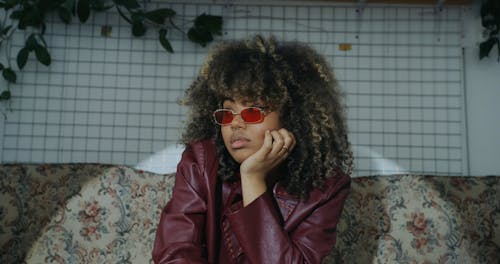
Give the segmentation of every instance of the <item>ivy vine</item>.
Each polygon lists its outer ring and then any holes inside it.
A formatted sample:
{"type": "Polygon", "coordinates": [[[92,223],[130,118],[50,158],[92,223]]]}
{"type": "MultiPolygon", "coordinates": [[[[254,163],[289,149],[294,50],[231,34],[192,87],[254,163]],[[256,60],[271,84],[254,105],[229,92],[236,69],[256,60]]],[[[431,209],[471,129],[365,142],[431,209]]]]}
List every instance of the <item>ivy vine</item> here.
{"type": "MultiPolygon", "coordinates": [[[[70,24],[73,18],[77,17],[80,23],[85,23],[89,18],[92,12],[105,12],[112,9],[116,10],[122,19],[130,24],[132,35],[138,37],[145,35],[148,29],[156,30],[158,34],[158,39],[162,47],[169,53],[175,52],[167,37],[168,30],[177,30],[188,36],[189,40],[204,47],[213,40],[215,35],[222,35],[222,17],[203,13],[195,17],[187,32],[174,23],[176,12],[169,8],[161,8],[153,10],[146,10],[146,1],[141,1],[142,5],[136,0],[0,0],[0,12],[4,17],[0,22],[0,49],[5,49],[7,61],[11,52],[7,47],[6,43],[10,41],[13,34],[16,30],[30,30],[23,47],[17,52],[17,69],[22,70],[28,61],[29,56],[34,53],[38,62],[46,66],[50,65],[52,61],[48,46],[44,38],[47,25],[47,16],[55,14],[66,24],[70,24]]],[[[16,83],[18,76],[8,60],[5,64],[0,62],[0,70],[4,79],[11,83],[16,83]]],[[[0,101],[7,101],[11,99],[10,87],[0,92],[0,101]]]]}
{"type": "Polygon", "coordinates": [[[500,0],[483,0],[481,6],[480,12],[481,16],[481,22],[484,29],[483,34],[487,36],[486,40],[480,43],[480,49],[479,58],[482,59],[488,56],[493,47],[496,45],[498,50],[498,59],[500,62],[500,38],[499,34],[500,30],[500,0]]]}

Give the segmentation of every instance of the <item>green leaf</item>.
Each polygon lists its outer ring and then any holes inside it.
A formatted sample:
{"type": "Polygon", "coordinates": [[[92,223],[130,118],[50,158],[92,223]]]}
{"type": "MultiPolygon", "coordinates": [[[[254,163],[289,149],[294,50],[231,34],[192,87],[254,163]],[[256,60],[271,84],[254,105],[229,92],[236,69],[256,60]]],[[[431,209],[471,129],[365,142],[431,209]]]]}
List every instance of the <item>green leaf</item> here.
{"type": "Polygon", "coordinates": [[[39,38],[45,47],[49,47],[48,46],[46,42],[43,37],[44,36],[39,34],[39,36],[38,34],[39,38]]]}
{"type": "Polygon", "coordinates": [[[142,20],[143,21],[145,17],[144,18],[144,13],[141,11],[137,11],[135,12],[131,12],[131,20],[135,22],[141,22],[142,24],[142,20]]]}
{"type": "Polygon", "coordinates": [[[29,49],[25,47],[20,50],[17,55],[17,62],[19,69],[21,69],[26,65],[30,51],[29,49]]]}
{"type": "Polygon", "coordinates": [[[51,64],[51,59],[50,55],[48,51],[45,47],[41,45],[37,45],[35,48],[35,53],[38,61],[43,64],[47,66],[51,64]]]}
{"type": "Polygon", "coordinates": [[[77,0],[67,0],[60,6],[63,7],[70,11],[72,15],[73,15],[77,14],[75,12],[75,1],[77,0]]]}
{"type": "Polygon", "coordinates": [[[90,0],[90,5],[92,10],[99,11],[97,12],[105,11],[113,7],[115,5],[106,5],[106,1],[102,0],[90,0]]]}
{"type": "Polygon", "coordinates": [[[36,36],[33,32],[28,38],[25,44],[25,48],[26,48],[31,51],[35,49],[35,48],[38,44],[37,39],[36,41],[36,36]]]}
{"type": "Polygon", "coordinates": [[[18,20],[23,16],[24,12],[24,10],[16,10],[12,12],[10,16],[11,19],[18,20]]]}
{"type": "Polygon", "coordinates": [[[55,9],[55,7],[59,6],[61,4],[61,0],[37,0],[34,7],[40,10],[40,13],[44,14],[55,9]]]}
{"type": "Polygon", "coordinates": [[[127,8],[128,9],[136,9],[140,7],[140,6],[136,0],[113,0],[114,3],[118,5],[121,5],[127,8]]]}
{"type": "Polygon", "coordinates": [[[188,33],[188,37],[192,42],[200,44],[203,47],[205,47],[207,43],[211,42],[213,39],[212,34],[207,30],[203,28],[199,28],[193,27],[189,29],[188,33]]]}
{"type": "Polygon", "coordinates": [[[222,16],[215,16],[203,14],[195,18],[194,26],[189,29],[188,33],[188,37],[191,41],[199,44],[204,47],[210,42],[213,41],[213,34],[222,35],[222,16]]]}
{"type": "Polygon", "coordinates": [[[498,39],[495,38],[491,38],[481,43],[480,44],[480,54],[479,58],[482,59],[488,56],[490,52],[494,45],[498,43],[498,39]]]}
{"type": "Polygon", "coordinates": [[[11,98],[11,94],[10,91],[3,91],[0,95],[0,101],[5,101],[10,99],[11,98]]]}
{"type": "Polygon", "coordinates": [[[40,26],[41,30],[40,31],[40,35],[41,35],[45,34],[46,28],[46,24],[42,21],[39,26],[40,26]]]}
{"type": "Polygon", "coordinates": [[[162,46],[167,52],[172,53],[173,53],[173,49],[170,43],[166,37],[167,31],[166,29],[160,29],[159,32],[159,40],[162,46]]]}
{"type": "Polygon", "coordinates": [[[222,17],[220,16],[207,15],[204,13],[196,17],[194,24],[196,28],[203,28],[207,30],[212,34],[218,35],[222,35],[222,17]]]}
{"type": "Polygon", "coordinates": [[[4,6],[5,10],[10,10],[8,9],[12,8],[21,3],[21,0],[7,0],[5,1],[4,2],[4,6]]]}
{"type": "Polygon", "coordinates": [[[12,83],[16,83],[17,76],[16,75],[14,71],[10,68],[4,68],[2,74],[5,80],[6,80],[12,83]]]}
{"type": "Polygon", "coordinates": [[[50,3],[50,8],[54,9],[56,7],[63,6],[65,4],[66,0],[48,0],[50,3]]]}
{"type": "Polygon", "coordinates": [[[0,71],[4,69],[4,66],[1,62],[0,65],[0,71]]]}
{"type": "Polygon", "coordinates": [[[79,0],[77,6],[77,11],[80,22],[84,23],[88,20],[90,13],[90,4],[88,0],[79,0]]]}
{"type": "Polygon", "coordinates": [[[486,28],[491,28],[493,25],[494,27],[494,17],[493,12],[494,6],[492,2],[490,2],[486,1],[486,2],[482,4],[480,9],[481,19],[482,26],[486,28]]]}
{"type": "Polygon", "coordinates": [[[144,13],[144,16],[148,19],[152,21],[157,24],[164,24],[165,20],[165,19],[173,17],[176,13],[175,11],[169,8],[162,8],[164,9],[159,9],[151,11],[144,13]]]}
{"type": "Polygon", "coordinates": [[[132,28],[132,32],[134,36],[143,36],[146,32],[146,28],[143,24],[143,23],[137,20],[133,22],[132,28]]]}
{"type": "Polygon", "coordinates": [[[499,61],[500,63],[500,39],[497,38],[496,41],[497,39],[497,53],[498,51],[497,56],[497,61],[499,61]]]}
{"type": "Polygon", "coordinates": [[[60,6],[58,9],[58,14],[60,18],[65,24],[69,24],[71,21],[71,11],[67,8],[63,6],[60,6]]]}
{"type": "Polygon", "coordinates": [[[25,29],[29,26],[36,27],[34,28],[39,28],[43,23],[43,15],[44,15],[41,10],[38,7],[31,5],[28,4],[23,6],[24,8],[22,11],[21,16],[19,19],[18,28],[21,29],[25,29]]]}
{"type": "Polygon", "coordinates": [[[12,27],[12,25],[10,25],[8,26],[3,29],[2,28],[1,34],[3,35],[7,35],[7,34],[12,27]]]}

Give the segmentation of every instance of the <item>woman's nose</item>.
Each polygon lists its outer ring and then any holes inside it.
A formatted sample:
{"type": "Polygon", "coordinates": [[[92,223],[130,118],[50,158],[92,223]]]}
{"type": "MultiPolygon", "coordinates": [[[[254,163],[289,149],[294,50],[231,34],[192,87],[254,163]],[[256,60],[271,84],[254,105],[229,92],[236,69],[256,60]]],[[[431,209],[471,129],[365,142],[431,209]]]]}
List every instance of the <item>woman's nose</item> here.
{"type": "Polygon", "coordinates": [[[245,126],[245,123],[243,119],[240,114],[235,114],[231,123],[231,127],[236,128],[242,127],[245,126]]]}

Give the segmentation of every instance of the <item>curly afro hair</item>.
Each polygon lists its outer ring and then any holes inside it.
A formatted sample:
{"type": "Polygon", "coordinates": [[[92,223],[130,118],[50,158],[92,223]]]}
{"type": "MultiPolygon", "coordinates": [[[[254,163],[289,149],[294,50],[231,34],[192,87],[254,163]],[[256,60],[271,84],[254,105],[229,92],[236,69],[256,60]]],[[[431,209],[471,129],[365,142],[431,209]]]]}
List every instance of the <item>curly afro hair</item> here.
{"type": "Polygon", "coordinates": [[[213,138],[217,143],[217,151],[219,162],[218,176],[223,180],[229,180],[239,172],[239,164],[233,159],[225,148],[219,126],[212,121],[213,111],[221,107],[224,100],[228,98],[245,102],[264,102],[273,110],[278,110],[284,128],[292,132],[298,142],[284,163],[287,176],[281,180],[288,192],[306,199],[312,188],[321,188],[326,177],[334,177],[339,170],[347,174],[351,174],[353,161],[349,142],[347,138],[347,129],[341,91],[330,67],[324,58],[308,45],[297,42],[277,42],[273,36],[268,39],[256,34],[252,39],[224,42],[216,46],[209,54],[198,76],[187,90],[183,103],[190,107],[190,112],[182,138],[184,144],[194,141],[213,138]]]}

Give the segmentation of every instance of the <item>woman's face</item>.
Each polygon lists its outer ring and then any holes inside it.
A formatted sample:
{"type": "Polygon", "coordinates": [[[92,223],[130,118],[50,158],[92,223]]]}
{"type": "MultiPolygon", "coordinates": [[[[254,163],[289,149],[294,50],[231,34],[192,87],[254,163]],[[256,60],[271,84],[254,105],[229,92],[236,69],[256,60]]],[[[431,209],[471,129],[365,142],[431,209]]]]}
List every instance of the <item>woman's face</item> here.
{"type": "MultiPolygon", "coordinates": [[[[276,130],[282,127],[279,117],[279,113],[275,111],[271,112],[267,112],[262,122],[249,124],[244,122],[240,115],[236,115],[230,124],[221,126],[221,132],[225,146],[230,154],[238,163],[242,163],[247,158],[259,150],[263,143],[266,130],[276,130]]],[[[249,107],[251,106],[265,108],[266,105],[256,104],[244,104],[238,100],[225,100],[223,103],[223,108],[231,110],[239,114],[244,107],[249,107]]]]}

